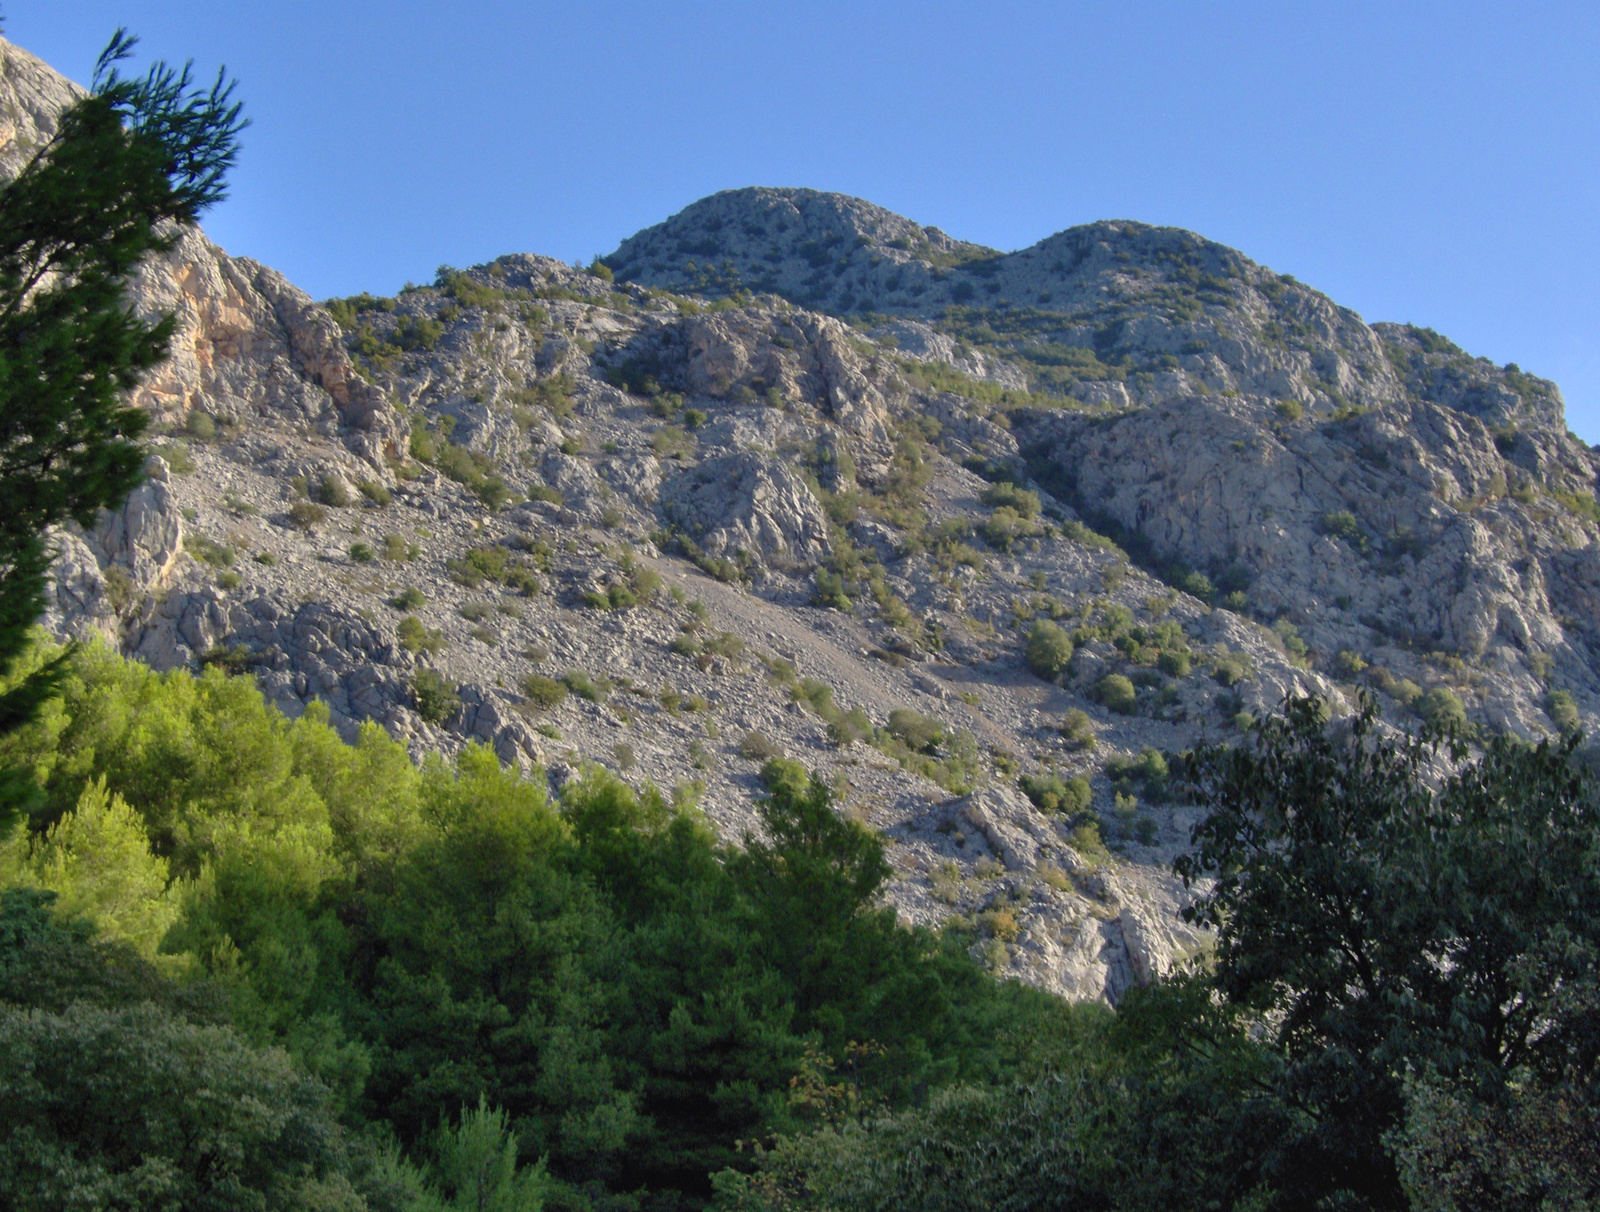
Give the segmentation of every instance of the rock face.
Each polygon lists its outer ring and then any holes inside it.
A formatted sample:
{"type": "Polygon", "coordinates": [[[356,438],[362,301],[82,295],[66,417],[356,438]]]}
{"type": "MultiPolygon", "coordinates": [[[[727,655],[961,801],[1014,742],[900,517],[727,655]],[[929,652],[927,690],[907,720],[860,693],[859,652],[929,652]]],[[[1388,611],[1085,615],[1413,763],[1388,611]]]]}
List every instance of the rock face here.
{"type": "MultiPolygon", "coordinates": [[[[1259,622],[1287,622],[1327,663],[1342,650],[1420,684],[1430,671],[1461,661],[1482,673],[1451,687],[1487,719],[1530,735],[1552,726],[1543,708],[1552,689],[1574,694],[1586,716],[1600,706],[1600,626],[1590,589],[1597,529],[1595,453],[1566,431],[1560,393],[1550,382],[1470,356],[1431,330],[1366,322],[1309,288],[1191,233],[1117,221],[1069,229],[1013,255],[946,243],[866,204],[805,191],[741,190],[717,195],[626,241],[607,261],[620,277],[653,285],[694,284],[710,292],[770,288],[795,301],[901,316],[872,330],[902,350],[908,370],[933,363],[1014,391],[1031,390],[1030,408],[1004,408],[1010,439],[968,440],[976,455],[1008,461],[1013,476],[1032,478],[1092,523],[1126,537],[1146,566],[1172,580],[1197,572],[1259,622]]],[[[972,423],[949,414],[995,396],[972,388],[954,405],[933,405],[955,435],[975,439],[972,423]]]]}
{"type": "Polygon", "coordinates": [[[1594,454],[1563,429],[1559,397],[1550,384],[1425,346],[1426,333],[1383,326],[1384,367],[1333,398],[1317,393],[1303,405],[1234,388],[1162,399],[1115,417],[1034,415],[1020,431],[1035,470],[1093,515],[1141,537],[1155,558],[1188,565],[1238,585],[1252,614],[1263,620],[1288,619],[1319,652],[1352,651],[1387,666],[1412,664],[1418,651],[1467,662],[1497,675],[1472,687],[1488,717],[1521,720],[1521,732],[1539,731],[1548,669],[1562,668],[1557,685],[1592,702],[1600,640],[1594,614],[1565,606],[1583,593],[1573,581],[1593,544],[1594,454]]]}
{"type": "Polygon", "coordinates": [[[143,266],[135,294],[142,312],[175,315],[179,321],[169,360],[141,386],[136,401],[160,420],[181,426],[191,413],[200,412],[227,426],[263,421],[270,426],[337,438],[381,477],[385,459],[402,453],[407,428],[381,392],[356,375],[338,327],[327,313],[276,272],[244,258],[231,258],[194,230],[188,230],[170,253],[143,266]]]}
{"type": "Polygon", "coordinates": [[[118,511],[104,511],[86,538],[100,565],[122,567],[133,583],[157,592],[169,583],[182,550],[182,521],[172,496],[170,471],[164,460],[153,456],[147,463],[144,483],[136,487],[118,511]]]}
{"type": "Polygon", "coordinates": [[[718,557],[756,557],[766,566],[789,570],[814,567],[828,552],[828,519],[806,483],[781,463],[750,451],[705,460],[666,483],[660,495],[664,514],[672,522],[683,527],[707,551],[718,557]]]}
{"type": "Polygon", "coordinates": [[[166,461],[154,456],[147,461],[145,480],[116,511],[102,511],[94,526],[86,533],[73,526],[56,537],[61,551],[54,568],[51,605],[45,622],[56,633],[75,639],[119,640],[124,620],[172,585],[182,553],[183,523],[171,491],[171,478],[166,461]]]}
{"type": "MultiPolygon", "coordinates": [[[[1400,726],[1453,701],[1475,724],[1533,735],[1600,716],[1600,522],[1594,453],[1567,433],[1555,385],[1469,356],[1430,330],[1367,323],[1314,291],[1191,233],[1116,221],[1071,229],[1011,255],[965,243],[859,200],[812,191],[749,189],[716,195],[631,238],[591,273],[536,254],[513,254],[397,294],[315,303],[270,269],[226,254],[193,230],[140,274],[133,306],[179,317],[172,359],[139,390],[157,428],[148,483],[88,531],[63,533],[47,626],[58,636],[99,637],[160,668],[216,663],[251,674],[287,715],[320,700],[347,737],[375,723],[424,751],[486,743],[506,762],[567,777],[588,759],[664,786],[693,783],[708,818],[732,838],[749,828],[763,755],[783,750],[832,781],[844,811],[883,834],[896,875],[886,895],[908,921],[960,921],[992,969],[1078,997],[1110,999],[1187,961],[1207,944],[1178,917],[1191,894],[1169,874],[1198,816],[1170,787],[1161,755],[1234,730],[1294,694],[1319,694],[1342,712],[1367,688],[1400,726]],[[1070,633],[1073,658],[1048,682],[1027,670],[1027,633],[1043,618],[1070,633]],[[414,687],[423,667],[442,675],[457,698],[425,703],[414,687]],[[1039,781],[1053,777],[1090,803],[1066,812],[1039,781]]],[[[0,43],[0,171],[14,173],[50,134],[74,88],[20,50],[0,43]]]]}
{"type": "Polygon", "coordinates": [[[647,331],[624,347],[614,368],[621,381],[640,387],[653,379],[663,387],[739,403],[799,404],[818,411],[855,437],[879,446],[889,439],[887,406],[880,390],[864,372],[864,360],[843,323],[828,316],[763,309],[740,309],[698,316],[647,331]]]}
{"type": "Polygon", "coordinates": [[[62,111],[85,92],[34,56],[19,48],[0,40],[0,179],[11,180],[56,133],[62,111]]]}
{"type": "MultiPolygon", "coordinates": [[[[279,274],[245,258],[231,258],[193,229],[183,232],[171,252],[144,265],[134,291],[134,304],[143,314],[175,314],[178,324],[168,362],[143,384],[135,399],[159,420],[180,425],[196,410],[229,425],[256,417],[283,427],[307,427],[342,440],[380,473],[382,457],[401,453],[406,427],[381,394],[356,376],[339,328],[325,312],[279,274]]],[[[55,135],[61,111],[85,92],[26,51],[0,40],[0,180],[10,180],[55,135]]]]}
{"type": "Polygon", "coordinates": [[[916,361],[947,366],[963,375],[976,380],[992,382],[1006,389],[1025,392],[1028,388],[1027,375],[1017,367],[1002,359],[988,356],[925,323],[903,318],[873,328],[868,335],[916,361]]]}
{"type": "Polygon", "coordinates": [[[331,722],[353,739],[357,723],[372,719],[402,733],[409,725],[411,659],[382,629],[350,612],[322,602],[293,603],[278,595],[260,595],[238,603],[212,588],[170,595],[144,624],[131,653],[159,669],[188,664],[207,654],[229,652],[237,654],[229,664],[254,670],[265,694],[289,715],[298,715],[313,698],[329,705],[331,722]]]}

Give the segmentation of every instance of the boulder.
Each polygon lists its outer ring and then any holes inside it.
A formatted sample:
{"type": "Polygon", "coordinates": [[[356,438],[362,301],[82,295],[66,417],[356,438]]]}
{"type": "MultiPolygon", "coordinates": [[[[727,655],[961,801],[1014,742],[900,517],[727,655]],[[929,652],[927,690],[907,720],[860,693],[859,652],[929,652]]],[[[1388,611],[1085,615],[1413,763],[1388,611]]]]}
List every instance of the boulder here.
{"type": "Polygon", "coordinates": [[[805,482],[780,461],[751,451],[707,460],[663,483],[660,492],[661,511],[669,522],[680,527],[709,554],[733,558],[741,552],[767,566],[784,570],[812,567],[829,553],[828,518],[805,482]]]}

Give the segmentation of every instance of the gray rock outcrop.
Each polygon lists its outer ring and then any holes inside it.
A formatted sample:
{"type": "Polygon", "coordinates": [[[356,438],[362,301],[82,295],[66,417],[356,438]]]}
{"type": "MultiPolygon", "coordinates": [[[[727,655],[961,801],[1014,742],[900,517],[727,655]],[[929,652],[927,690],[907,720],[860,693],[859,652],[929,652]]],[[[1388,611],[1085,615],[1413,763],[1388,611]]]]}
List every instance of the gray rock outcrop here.
{"type": "Polygon", "coordinates": [[[758,560],[765,566],[787,570],[814,567],[829,551],[829,531],[827,517],[806,483],[780,462],[749,451],[707,460],[663,483],[660,495],[662,511],[669,521],[683,528],[703,549],[715,556],[733,558],[744,556],[758,560]]]}
{"type": "Polygon", "coordinates": [[[406,427],[381,392],[357,376],[338,328],[327,312],[276,272],[247,259],[230,257],[194,230],[188,230],[170,252],[144,265],[134,292],[138,307],[148,315],[172,314],[178,319],[169,359],[142,384],[134,399],[159,419],[181,427],[190,412],[202,412],[229,426],[254,419],[337,438],[371,465],[370,475],[383,476],[386,458],[402,453],[406,427]]]}

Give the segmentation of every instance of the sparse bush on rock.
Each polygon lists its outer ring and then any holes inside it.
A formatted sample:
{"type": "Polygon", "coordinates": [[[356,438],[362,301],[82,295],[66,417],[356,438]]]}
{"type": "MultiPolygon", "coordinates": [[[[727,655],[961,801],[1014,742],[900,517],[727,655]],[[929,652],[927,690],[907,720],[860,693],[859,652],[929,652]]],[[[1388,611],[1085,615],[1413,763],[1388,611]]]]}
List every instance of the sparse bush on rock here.
{"type": "Polygon", "coordinates": [[[1575,699],[1571,693],[1563,690],[1551,691],[1547,699],[1546,711],[1557,727],[1564,730],[1576,727],[1580,721],[1580,717],[1575,699]]]}
{"type": "Polygon", "coordinates": [[[1024,775],[1018,784],[1031,801],[1044,812],[1065,817],[1071,817],[1086,810],[1092,802],[1092,789],[1087,779],[1077,776],[1064,780],[1057,773],[1024,775]]]}
{"type": "Polygon", "coordinates": [[[1108,674],[1095,685],[1095,697],[1109,709],[1120,714],[1132,714],[1137,708],[1137,692],[1130,679],[1121,674],[1108,674]]]}
{"type": "Polygon", "coordinates": [[[750,731],[740,740],[738,748],[740,756],[748,760],[763,763],[783,756],[783,748],[759,731],[750,731]]]}
{"type": "Polygon", "coordinates": [[[1463,729],[1468,723],[1465,706],[1457,695],[1447,688],[1438,687],[1426,692],[1415,705],[1420,717],[1431,727],[1443,729],[1463,729]]]}
{"type": "Polygon", "coordinates": [[[569,691],[565,684],[547,676],[536,674],[532,674],[522,680],[521,689],[527,700],[536,708],[549,709],[559,706],[567,698],[569,691]]]}
{"type": "Polygon", "coordinates": [[[429,723],[444,724],[460,709],[460,700],[455,687],[436,671],[425,667],[418,670],[412,679],[411,688],[418,715],[429,723]]]}
{"type": "Polygon", "coordinates": [[[296,501],[289,507],[288,516],[292,525],[303,530],[309,530],[326,519],[327,511],[322,505],[308,501],[296,501]]]}
{"type": "Polygon", "coordinates": [[[1053,682],[1062,676],[1070,663],[1074,650],[1071,640],[1066,630],[1050,620],[1041,619],[1034,622],[1028,635],[1026,657],[1029,668],[1036,676],[1053,682]]]}

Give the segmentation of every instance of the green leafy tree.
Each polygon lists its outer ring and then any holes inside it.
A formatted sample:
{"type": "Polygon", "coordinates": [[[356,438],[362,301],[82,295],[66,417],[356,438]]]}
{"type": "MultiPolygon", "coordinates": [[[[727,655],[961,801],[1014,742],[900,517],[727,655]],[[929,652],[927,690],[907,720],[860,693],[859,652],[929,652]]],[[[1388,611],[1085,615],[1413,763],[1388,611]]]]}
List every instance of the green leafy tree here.
{"type": "Polygon", "coordinates": [[[55,892],[30,888],[8,888],[0,892],[0,1004],[58,1013],[77,1000],[106,1005],[128,1005],[147,1001],[195,1022],[218,1023],[224,1020],[220,989],[207,983],[173,984],[128,944],[98,936],[88,920],[59,913],[55,892]]]}
{"type": "Polygon", "coordinates": [[[794,1014],[792,1030],[814,1041],[826,1056],[840,1060],[855,1051],[855,1078],[876,1097],[892,1102],[944,1082],[991,1072],[1002,1052],[993,1034],[1026,1015],[1043,1013],[1049,999],[1016,985],[990,982],[969,959],[958,937],[904,928],[880,896],[891,872],[880,836],[837,812],[830,787],[814,774],[807,783],[778,777],[760,808],[764,837],[745,836],[743,849],[729,853],[727,862],[742,900],[747,932],[760,957],[784,983],[794,1014]]]}
{"type": "Polygon", "coordinates": [[[603,974],[616,962],[618,946],[611,917],[587,880],[569,864],[570,832],[542,788],[500,767],[492,751],[479,748],[463,753],[455,775],[435,765],[428,773],[424,794],[427,815],[443,827],[407,852],[390,889],[361,906],[372,927],[362,950],[379,958],[359,980],[366,1002],[360,1015],[377,1057],[367,1091],[369,1102],[411,1142],[421,1141],[438,1121],[485,1096],[517,1119],[523,1145],[534,1156],[548,1154],[556,1177],[578,1182],[607,1177],[637,1124],[632,1094],[618,1087],[607,1044],[603,974]]]}
{"type": "MultiPolygon", "coordinates": [[[[329,1113],[326,1091],[294,1068],[286,1052],[255,1049],[228,1027],[191,1024],[147,1003],[115,1009],[79,1001],[56,1013],[0,1007],[0,1096],[6,1108],[6,1143],[0,1147],[0,1185],[16,1208],[145,1207],[300,1209],[344,1167],[337,1123],[329,1113]]],[[[340,1202],[322,1205],[357,1210],[359,1196],[345,1181],[340,1202]]]]}
{"type": "Polygon", "coordinates": [[[767,961],[723,849],[705,819],[685,802],[671,803],[650,787],[639,792],[596,766],[562,791],[562,810],[575,833],[577,862],[613,908],[626,958],[608,992],[612,1051],[621,1079],[637,1087],[648,1130],[637,1133],[617,1187],[626,1190],[641,1186],[705,1192],[706,1174],[736,1161],[735,1142],[767,1134],[784,1125],[786,1085],[798,1066],[804,1045],[794,1031],[789,986],[767,961]]]}
{"type": "Polygon", "coordinates": [[[235,1210],[398,1212],[415,1207],[422,1190],[417,1174],[394,1155],[339,1124],[329,1092],[280,1049],[258,1047],[225,1023],[214,986],[176,986],[125,945],[104,943],[82,919],[64,919],[54,910],[52,893],[13,888],[0,894],[0,1163],[0,1203],[19,1212],[80,1208],[235,1210]]]}
{"type": "Polygon", "coordinates": [[[1511,1091],[1509,1098],[1488,1105],[1467,1090],[1414,1075],[1406,1081],[1406,1124],[1387,1136],[1400,1168],[1402,1185],[1413,1208],[1441,1212],[1587,1212],[1600,1202],[1600,1108],[1580,1089],[1527,1084],[1511,1091]]]}
{"type": "Polygon", "coordinates": [[[828,784],[814,775],[802,790],[787,780],[774,783],[762,810],[766,839],[747,834],[743,853],[735,857],[735,876],[753,908],[753,925],[763,933],[769,962],[785,975],[793,991],[800,1029],[809,1030],[824,1004],[836,1010],[863,988],[853,987],[863,930],[874,916],[872,901],[891,872],[880,841],[864,828],[835,814],[828,784]]]}
{"type": "MultiPolygon", "coordinates": [[[[264,840],[281,831],[286,841],[297,832],[324,828],[327,814],[314,791],[298,774],[289,735],[299,729],[264,701],[252,677],[229,677],[213,667],[197,678],[182,670],[160,675],[101,646],[87,646],[60,665],[57,694],[37,724],[0,739],[0,752],[11,766],[29,769],[44,795],[32,825],[43,829],[74,809],[85,785],[100,777],[142,815],[153,848],[172,862],[176,875],[193,876],[218,850],[223,832],[234,838],[251,830],[264,840]]],[[[62,660],[59,649],[45,647],[41,655],[46,667],[62,660]]],[[[318,709],[307,725],[327,717],[318,709]]]]}
{"type": "MultiPolygon", "coordinates": [[[[8,672],[25,651],[29,629],[44,609],[47,571],[53,556],[46,532],[69,518],[87,526],[100,508],[117,505],[138,482],[143,455],[137,443],[147,418],[126,400],[143,375],[166,358],[175,322],[170,315],[151,324],[129,309],[125,295],[133,273],[148,255],[173,247],[181,228],[222,197],[243,121],[222,72],[209,90],[195,87],[188,65],[180,72],[158,62],[142,79],[123,79],[116,65],[128,58],[136,40],[120,29],[97,61],[90,94],[63,112],[57,133],[0,193],[0,500],[0,673],[8,672]]],[[[65,670],[58,658],[0,695],[0,736],[33,718],[65,670]]],[[[25,801],[25,782],[15,776],[0,788],[0,814],[14,815],[25,801]]]]}
{"type": "Polygon", "coordinates": [[[542,1212],[547,1181],[542,1162],[532,1167],[519,1168],[516,1134],[511,1130],[505,1112],[488,1106],[481,1095],[476,1109],[464,1109],[456,1127],[443,1126],[436,1137],[434,1173],[442,1190],[438,1203],[419,1207],[419,1212],[512,1212],[542,1212]]]}
{"type": "Polygon", "coordinates": [[[45,834],[33,840],[22,834],[0,845],[0,881],[30,884],[58,893],[63,913],[91,918],[105,933],[128,942],[151,956],[178,915],[176,889],[170,889],[168,864],[150,851],[142,819],[117,795],[107,793],[103,778],[85,788],[74,809],[45,834]]]}
{"type": "MultiPolygon", "coordinates": [[[[376,725],[347,745],[316,704],[291,724],[267,706],[251,677],[152,671],[99,646],[82,646],[37,721],[0,739],[0,759],[34,772],[46,802],[31,831],[0,850],[12,879],[60,890],[57,902],[100,920],[105,936],[159,945],[162,969],[204,977],[194,996],[226,997],[227,1012],[196,1015],[127,947],[53,930],[0,967],[0,994],[61,1015],[77,1000],[121,1008],[148,1000],[186,1021],[231,1028],[254,1047],[275,1044],[333,1114],[388,1125],[419,1157],[431,1155],[436,1127],[484,1099],[505,1113],[522,1171],[547,1157],[546,1204],[578,1208],[634,1196],[691,1207],[711,1194],[709,1174],[743,1161],[736,1144],[814,1125],[840,1089],[858,1108],[901,1107],[950,1080],[1000,1078],[1025,1033],[1057,1004],[1041,992],[989,980],[964,952],[971,938],[904,928],[880,899],[888,869],[879,837],[837,813],[829,788],[787,758],[766,764],[761,836],[747,850],[722,843],[687,794],[632,787],[597,766],[563,788],[559,804],[481,747],[418,765],[376,725]]],[[[438,1176],[437,1200],[456,1200],[461,1189],[438,1176]]],[[[28,662],[54,659],[47,645],[28,662]]]]}
{"type": "Polygon", "coordinates": [[[1077,1212],[1081,1209],[1161,1209],[1168,1212],[1305,1207],[1276,1197],[1262,1143],[1304,1131],[1305,1121],[1276,1100],[1255,1095],[1273,1073],[1274,1059],[1250,1039],[1236,1011],[1215,1005],[1203,986],[1181,983],[1130,992],[1115,1014],[1089,1003],[1058,1010],[1036,1049],[998,1082],[944,1086],[919,1105],[893,1112],[843,1117],[811,1134],[790,1136],[757,1153],[754,1174],[727,1170],[715,1176],[717,1212],[855,1212],[912,1208],[932,1212],[1077,1212]]]}
{"type": "Polygon", "coordinates": [[[1594,875],[1600,837],[1594,784],[1576,757],[1577,734],[1533,746],[1498,736],[1472,761],[1460,742],[1383,736],[1372,701],[1343,726],[1327,727],[1318,701],[1300,700],[1260,727],[1248,747],[1201,746],[1191,762],[1192,791],[1209,812],[1195,830],[1196,851],[1176,864],[1186,880],[1214,879],[1188,913],[1217,932],[1215,987],[1230,1002],[1259,1016],[1264,1036],[1285,1060],[1280,1091],[1318,1119],[1315,1145],[1295,1163],[1302,1173],[1318,1172],[1325,1197],[1337,1192],[1380,1209],[1405,1207],[1399,1173],[1384,1137],[1402,1122],[1407,1073],[1446,1082],[1486,1106],[1503,1105],[1519,1085],[1594,1087],[1600,1055],[1600,885],[1594,875]]]}

